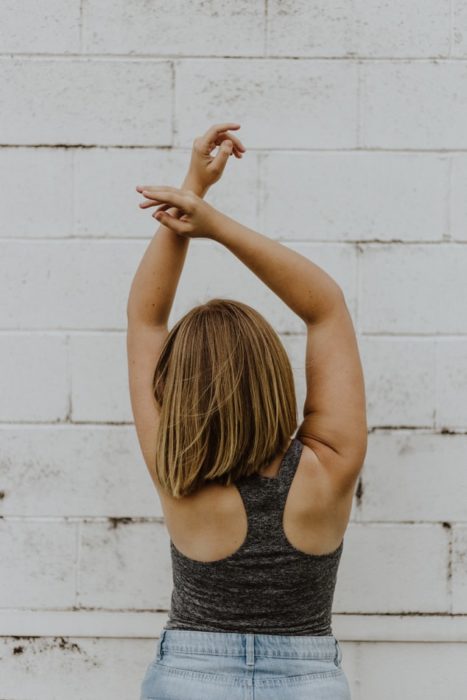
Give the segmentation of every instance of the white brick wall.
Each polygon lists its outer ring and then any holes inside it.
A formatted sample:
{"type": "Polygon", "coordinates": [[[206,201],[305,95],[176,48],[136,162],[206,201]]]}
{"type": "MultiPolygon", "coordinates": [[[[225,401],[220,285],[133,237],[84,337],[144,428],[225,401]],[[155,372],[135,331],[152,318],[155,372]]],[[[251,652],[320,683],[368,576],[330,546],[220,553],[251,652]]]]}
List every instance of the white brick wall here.
{"type": "MultiPolygon", "coordinates": [[[[126,302],[131,278],[156,225],[137,208],[136,183],[181,184],[193,138],[215,121],[239,120],[247,155],[228,164],[225,178],[207,195],[210,202],[238,220],[286,243],[323,266],[343,286],[358,335],[366,381],[370,435],[367,457],[355,495],[336,590],[333,625],[355,700],[464,700],[467,684],[467,314],[465,301],[467,258],[467,0],[341,0],[180,1],[45,0],[41,3],[4,1],[0,10],[0,361],[0,700],[129,700],[135,698],[170,602],[171,576],[168,540],[158,499],[141,457],[131,419],[125,352],[126,302]]],[[[279,331],[292,361],[300,409],[305,396],[303,323],[228,251],[206,240],[192,242],[170,321],[214,294],[229,296],[254,304],[279,331]]]]}

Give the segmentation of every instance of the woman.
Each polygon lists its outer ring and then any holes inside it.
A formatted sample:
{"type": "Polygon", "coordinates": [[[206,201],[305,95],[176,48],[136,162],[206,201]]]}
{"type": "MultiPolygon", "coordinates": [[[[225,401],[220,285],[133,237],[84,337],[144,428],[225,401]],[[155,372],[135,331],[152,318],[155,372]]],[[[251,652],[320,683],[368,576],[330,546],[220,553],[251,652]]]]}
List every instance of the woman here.
{"type": "Polygon", "coordinates": [[[159,496],[170,538],[174,585],[168,620],[158,640],[155,658],[149,665],[141,687],[141,700],[293,699],[348,700],[351,690],[341,665],[342,651],[331,629],[331,609],[337,573],[356,483],[366,453],[367,439],[364,382],[355,333],[341,288],[325,271],[305,257],[222,214],[202,199],[210,186],[220,178],[230,154],[240,158],[245,149],[236,135],[237,123],[216,124],[194,142],[189,170],[181,189],[164,186],[137,186],[143,209],[158,207],[153,215],[161,224],[145,253],[135,275],[129,295],[127,343],[131,401],[139,443],[159,496]],[[260,313],[247,304],[227,299],[213,299],[190,310],[169,332],[168,319],[190,238],[212,238],[232,252],[300,317],[306,326],[306,397],[303,420],[298,428],[292,368],[278,335],[260,313]]]}

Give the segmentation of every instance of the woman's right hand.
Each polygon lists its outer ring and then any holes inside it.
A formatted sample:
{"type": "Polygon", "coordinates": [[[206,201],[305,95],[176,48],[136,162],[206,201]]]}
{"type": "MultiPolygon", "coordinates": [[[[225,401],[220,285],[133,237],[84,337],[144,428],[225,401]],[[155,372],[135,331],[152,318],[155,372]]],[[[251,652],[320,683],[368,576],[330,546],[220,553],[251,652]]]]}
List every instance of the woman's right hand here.
{"type": "Polygon", "coordinates": [[[214,219],[217,211],[202,198],[189,189],[181,189],[169,186],[137,186],[137,191],[144,195],[147,199],[139,204],[140,208],[148,208],[158,205],[153,215],[159,222],[180,235],[191,238],[210,238],[214,219]],[[177,209],[176,213],[171,214],[166,210],[173,207],[177,209]]]}

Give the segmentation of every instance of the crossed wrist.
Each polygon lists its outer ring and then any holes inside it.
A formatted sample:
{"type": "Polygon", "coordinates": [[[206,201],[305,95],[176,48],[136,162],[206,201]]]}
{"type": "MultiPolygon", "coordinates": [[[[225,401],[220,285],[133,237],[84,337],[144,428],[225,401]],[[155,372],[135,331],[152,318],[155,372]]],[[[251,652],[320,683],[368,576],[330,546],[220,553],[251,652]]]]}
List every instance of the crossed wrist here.
{"type": "Polygon", "coordinates": [[[183,183],[183,189],[188,189],[192,191],[200,197],[204,197],[209,188],[203,186],[196,180],[188,176],[187,176],[183,183]]]}

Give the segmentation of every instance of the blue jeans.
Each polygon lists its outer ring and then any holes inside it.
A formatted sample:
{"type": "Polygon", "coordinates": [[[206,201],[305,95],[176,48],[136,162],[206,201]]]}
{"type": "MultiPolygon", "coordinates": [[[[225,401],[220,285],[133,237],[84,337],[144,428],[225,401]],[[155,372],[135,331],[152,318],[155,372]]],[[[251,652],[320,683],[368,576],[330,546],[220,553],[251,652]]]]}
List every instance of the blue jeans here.
{"type": "Polygon", "coordinates": [[[154,660],[148,666],[142,683],[140,700],[261,700],[351,700],[350,687],[345,673],[341,666],[342,653],[339,642],[333,635],[323,636],[301,635],[275,635],[246,633],[214,632],[164,628],[158,641],[154,660]]]}

